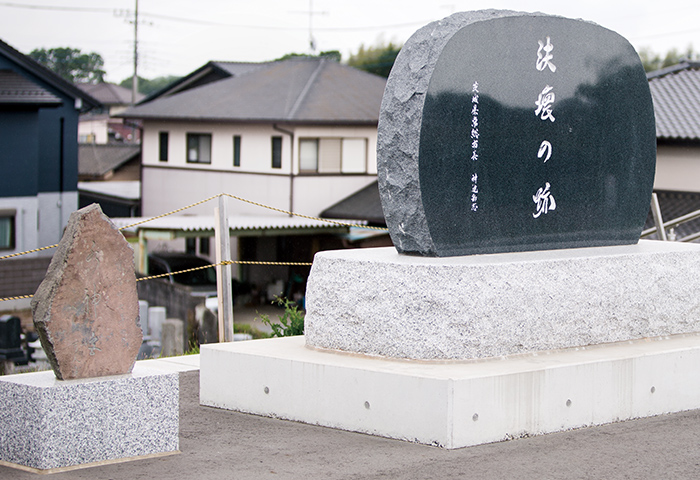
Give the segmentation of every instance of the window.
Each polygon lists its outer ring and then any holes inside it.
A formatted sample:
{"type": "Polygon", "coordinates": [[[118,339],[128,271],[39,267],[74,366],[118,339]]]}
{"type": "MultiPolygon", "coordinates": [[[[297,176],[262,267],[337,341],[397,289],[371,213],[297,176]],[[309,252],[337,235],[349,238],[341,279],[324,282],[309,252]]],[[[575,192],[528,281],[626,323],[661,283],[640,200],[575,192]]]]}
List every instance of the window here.
{"type": "Polygon", "coordinates": [[[348,174],[367,173],[367,140],[363,138],[299,138],[299,164],[300,172],[313,172],[333,174],[344,173],[348,174]]]}
{"type": "Polygon", "coordinates": [[[301,172],[314,172],[318,171],[319,156],[319,139],[307,139],[299,139],[299,167],[301,172]]]}
{"type": "Polygon", "coordinates": [[[15,249],[15,210],[0,210],[0,250],[15,249]]]}
{"type": "Polygon", "coordinates": [[[168,150],[169,132],[159,132],[159,161],[164,162],[168,162],[168,150]]]}
{"type": "Polygon", "coordinates": [[[188,254],[195,254],[196,252],[196,237],[187,237],[185,240],[185,252],[188,254]]]}
{"type": "Polygon", "coordinates": [[[199,253],[203,255],[207,255],[207,257],[210,253],[210,237],[199,237],[199,253]]]}
{"type": "Polygon", "coordinates": [[[342,173],[365,173],[367,168],[367,144],[366,139],[360,138],[354,139],[343,139],[342,144],[342,173]]]}
{"type": "Polygon", "coordinates": [[[211,164],[211,134],[205,134],[187,133],[187,163],[198,163],[211,164]]]}
{"type": "Polygon", "coordinates": [[[240,167],[240,158],[241,150],[240,152],[241,144],[241,137],[237,135],[233,137],[233,166],[236,167],[240,167]]]}
{"type": "Polygon", "coordinates": [[[341,138],[323,138],[319,140],[319,173],[340,173],[341,169],[341,138]]]}
{"type": "Polygon", "coordinates": [[[272,159],[271,157],[272,163],[271,167],[277,169],[281,168],[282,160],[282,136],[273,136],[272,139],[272,159]]]}

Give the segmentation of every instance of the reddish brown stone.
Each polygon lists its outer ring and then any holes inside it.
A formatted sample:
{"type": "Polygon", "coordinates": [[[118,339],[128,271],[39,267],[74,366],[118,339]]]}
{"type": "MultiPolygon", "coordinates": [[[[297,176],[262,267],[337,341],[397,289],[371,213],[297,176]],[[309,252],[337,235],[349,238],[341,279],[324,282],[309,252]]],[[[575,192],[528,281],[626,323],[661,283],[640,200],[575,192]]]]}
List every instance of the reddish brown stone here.
{"type": "Polygon", "coordinates": [[[72,213],[64,234],[57,248],[44,280],[37,290],[32,301],[34,324],[57,378],[62,380],[131,373],[142,341],[142,333],[138,323],[138,300],[132,250],[120,232],[102,212],[98,205],[94,204],[72,213]]]}

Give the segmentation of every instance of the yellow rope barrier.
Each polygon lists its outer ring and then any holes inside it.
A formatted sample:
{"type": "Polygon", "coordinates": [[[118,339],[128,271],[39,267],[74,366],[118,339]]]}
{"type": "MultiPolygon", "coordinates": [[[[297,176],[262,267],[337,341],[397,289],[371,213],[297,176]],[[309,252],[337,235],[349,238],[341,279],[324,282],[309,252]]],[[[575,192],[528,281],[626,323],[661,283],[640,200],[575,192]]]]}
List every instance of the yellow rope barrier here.
{"type": "MultiPolygon", "coordinates": [[[[388,231],[387,228],[340,222],[327,219],[299,214],[248,200],[231,194],[221,193],[169,212],[118,228],[120,231],[130,228],[192,208],[210,201],[221,196],[225,196],[250,204],[281,213],[308,219],[342,226],[376,230],[381,231],[388,231]]],[[[57,247],[58,244],[42,247],[26,251],[0,256],[0,261],[57,247]]]]}
{"type": "MultiPolygon", "coordinates": [[[[218,263],[209,265],[182,270],[174,272],[138,278],[136,280],[137,282],[151,280],[153,279],[166,277],[172,275],[176,275],[193,271],[211,268],[222,265],[242,264],[247,265],[283,266],[312,266],[312,263],[308,262],[273,262],[251,261],[223,261],[218,263]]],[[[34,295],[24,295],[12,297],[0,298],[0,302],[14,300],[32,298],[34,295]]]]}
{"type": "Polygon", "coordinates": [[[231,194],[224,193],[220,194],[234,199],[240,201],[274,211],[285,214],[322,222],[334,224],[341,226],[353,227],[383,231],[388,231],[389,228],[368,226],[359,224],[345,223],[327,219],[299,214],[274,207],[269,206],[248,200],[231,194]]]}

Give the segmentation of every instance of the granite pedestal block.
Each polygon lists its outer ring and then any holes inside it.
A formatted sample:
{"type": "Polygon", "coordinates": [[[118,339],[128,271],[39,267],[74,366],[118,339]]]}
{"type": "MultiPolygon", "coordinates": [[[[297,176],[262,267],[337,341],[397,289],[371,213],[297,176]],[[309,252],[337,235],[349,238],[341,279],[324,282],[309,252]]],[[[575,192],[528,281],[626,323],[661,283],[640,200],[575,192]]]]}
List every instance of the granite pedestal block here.
{"type": "Polygon", "coordinates": [[[642,241],[637,245],[439,258],[399,255],[394,248],[363,249],[321,252],[316,255],[307,286],[305,332],[307,345],[312,347],[393,358],[429,360],[464,360],[552,350],[700,331],[700,299],[696,293],[700,281],[700,245],[669,242],[642,241]]]}
{"type": "Polygon", "coordinates": [[[0,377],[0,461],[37,470],[48,470],[106,461],[174,452],[179,450],[179,381],[177,373],[168,373],[136,365],[131,374],[99,378],[61,381],[56,379],[53,372],[39,372],[0,377]]]}

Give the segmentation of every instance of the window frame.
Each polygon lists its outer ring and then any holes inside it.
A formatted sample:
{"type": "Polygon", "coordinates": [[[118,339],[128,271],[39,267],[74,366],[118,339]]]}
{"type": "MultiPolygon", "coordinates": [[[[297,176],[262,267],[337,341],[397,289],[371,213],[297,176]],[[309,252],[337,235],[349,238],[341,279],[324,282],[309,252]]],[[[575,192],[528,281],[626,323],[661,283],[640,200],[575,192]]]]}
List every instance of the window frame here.
{"type": "Polygon", "coordinates": [[[320,137],[299,137],[299,173],[318,173],[319,171],[320,137]],[[302,165],[303,157],[302,148],[303,150],[302,144],[314,144],[315,152],[314,166],[311,168],[305,167],[302,165]]]}
{"type": "Polygon", "coordinates": [[[283,136],[271,136],[271,168],[276,169],[282,169],[282,158],[283,136]]]}
{"type": "Polygon", "coordinates": [[[241,135],[233,135],[233,167],[241,167],[241,135]]]}
{"type": "Polygon", "coordinates": [[[158,156],[159,162],[167,162],[169,158],[169,131],[160,131],[158,135],[158,156]]]}
{"type": "Polygon", "coordinates": [[[2,243],[2,239],[0,239],[0,250],[16,250],[16,218],[16,210],[12,209],[0,209],[0,221],[7,219],[9,220],[9,240],[7,244],[2,243]]]}
{"type": "Polygon", "coordinates": [[[211,165],[212,161],[212,133],[209,133],[186,132],[186,163],[191,164],[211,165]],[[197,152],[197,160],[190,160],[191,140],[197,139],[197,144],[196,148],[197,152]],[[208,139],[208,160],[202,160],[203,153],[201,141],[202,138],[208,139]]]}

